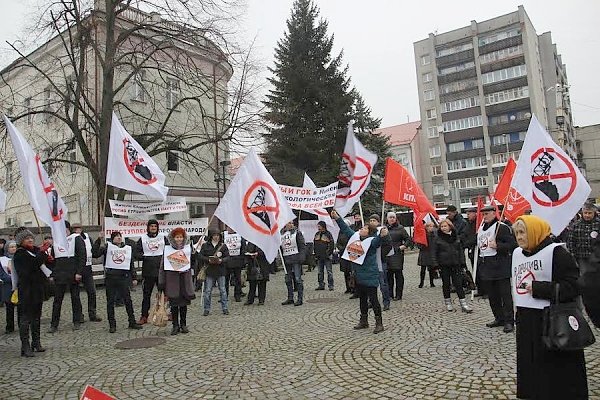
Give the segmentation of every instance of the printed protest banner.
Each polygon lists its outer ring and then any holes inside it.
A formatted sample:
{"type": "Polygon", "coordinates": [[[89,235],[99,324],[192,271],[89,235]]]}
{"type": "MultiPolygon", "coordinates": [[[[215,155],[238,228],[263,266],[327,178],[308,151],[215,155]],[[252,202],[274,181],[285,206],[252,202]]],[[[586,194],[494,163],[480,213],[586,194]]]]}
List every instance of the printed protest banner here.
{"type": "MultiPolygon", "coordinates": [[[[107,217],[105,219],[105,237],[108,239],[113,231],[119,231],[124,238],[129,237],[139,237],[147,232],[147,219],[130,219],[107,217]]],[[[177,227],[182,227],[188,235],[193,236],[207,235],[208,218],[194,218],[186,220],[159,220],[159,233],[167,234],[177,227]]]]}
{"type": "Polygon", "coordinates": [[[327,186],[319,188],[295,187],[283,185],[279,185],[281,191],[292,209],[301,210],[305,211],[333,207],[335,203],[338,185],[338,181],[327,186]]]}
{"type": "Polygon", "coordinates": [[[111,211],[113,215],[130,216],[138,216],[152,214],[167,214],[179,212],[187,212],[187,206],[185,198],[178,198],[180,199],[175,199],[164,202],[153,202],[149,203],[126,201],[122,201],[110,199],[109,200],[111,211]]]}

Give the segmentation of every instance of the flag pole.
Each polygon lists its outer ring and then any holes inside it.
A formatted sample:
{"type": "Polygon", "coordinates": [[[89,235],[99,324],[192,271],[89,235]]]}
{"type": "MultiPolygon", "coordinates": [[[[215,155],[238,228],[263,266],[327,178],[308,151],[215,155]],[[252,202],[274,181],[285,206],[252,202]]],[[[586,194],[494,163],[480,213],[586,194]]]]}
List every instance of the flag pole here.
{"type": "Polygon", "coordinates": [[[283,256],[282,252],[281,251],[281,245],[278,250],[279,254],[281,258],[282,265],[285,273],[287,276],[287,270],[283,256]]]}
{"type": "MultiPolygon", "coordinates": [[[[478,244],[476,244],[474,253],[473,272],[473,280],[477,291],[479,291],[479,287],[478,287],[476,282],[478,261],[479,253],[479,248],[478,244]]],[[[471,301],[475,300],[474,299],[475,292],[473,289],[471,292],[471,301]]]]}
{"type": "Polygon", "coordinates": [[[359,206],[359,210],[361,218],[361,222],[363,226],[365,225],[364,221],[364,217],[363,212],[361,199],[359,196],[359,203],[358,201],[359,206]]]}
{"type": "Polygon", "coordinates": [[[383,225],[385,220],[384,219],[385,207],[385,203],[386,203],[384,199],[382,201],[381,218],[381,223],[383,227],[383,225]]]}
{"type": "MultiPolygon", "coordinates": [[[[193,247],[194,251],[194,252],[198,252],[198,247],[202,245],[205,235],[201,235],[200,239],[197,244],[193,247]]],[[[208,232],[208,228],[212,222],[215,216],[215,214],[213,214],[209,220],[207,226],[207,230],[208,232]]]]}
{"type": "MultiPolygon", "coordinates": [[[[42,235],[42,229],[38,219],[37,214],[36,214],[34,209],[32,207],[32,209],[37,226],[38,226],[39,234],[42,235]]],[[[43,241],[43,238],[42,239],[43,241]]]]}

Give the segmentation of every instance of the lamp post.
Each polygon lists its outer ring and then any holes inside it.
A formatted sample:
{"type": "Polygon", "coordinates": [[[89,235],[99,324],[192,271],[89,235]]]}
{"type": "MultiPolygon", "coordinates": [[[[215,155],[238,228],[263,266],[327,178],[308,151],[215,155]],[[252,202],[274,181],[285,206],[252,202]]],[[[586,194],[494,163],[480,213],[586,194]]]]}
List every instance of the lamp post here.
{"type": "MultiPolygon", "coordinates": [[[[223,196],[225,195],[226,189],[226,180],[227,182],[226,173],[226,167],[231,164],[231,160],[223,160],[218,163],[222,168],[222,176],[220,176],[220,172],[217,168],[214,179],[217,185],[218,200],[217,207],[220,203],[221,198],[220,193],[221,193],[220,188],[220,182],[223,182],[223,196]]],[[[223,224],[222,221],[219,221],[219,228],[222,232],[223,228],[223,224]]]]}

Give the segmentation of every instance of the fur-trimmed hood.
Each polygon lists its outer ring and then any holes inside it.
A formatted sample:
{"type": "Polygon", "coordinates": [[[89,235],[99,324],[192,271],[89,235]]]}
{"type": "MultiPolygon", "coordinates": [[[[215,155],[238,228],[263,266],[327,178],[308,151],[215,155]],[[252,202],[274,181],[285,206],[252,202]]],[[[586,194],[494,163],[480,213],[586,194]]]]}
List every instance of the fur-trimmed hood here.
{"type": "Polygon", "coordinates": [[[182,228],[179,227],[174,229],[168,234],[167,239],[169,243],[173,248],[177,249],[181,249],[185,247],[189,242],[189,236],[186,231],[182,228]],[[174,239],[174,234],[177,233],[183,233],[184,239],[183,244],[182,242],[181,246],[176,246],[174,239]]]}

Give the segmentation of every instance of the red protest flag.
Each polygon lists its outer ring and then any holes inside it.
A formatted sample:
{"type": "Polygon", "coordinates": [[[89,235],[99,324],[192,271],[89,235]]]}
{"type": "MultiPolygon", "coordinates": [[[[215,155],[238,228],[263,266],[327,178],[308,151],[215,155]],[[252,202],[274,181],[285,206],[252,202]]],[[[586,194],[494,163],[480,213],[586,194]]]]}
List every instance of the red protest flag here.
{"type": "Polygon", "coordinates": [[[436,211],[412,175],[400,164],[391,158],[387,158],[385,168],[384,193],[384,201],[389,203],[408,207],[416,211],[420,211],[425,213],[430,212],[437,217],[436,211]]]}
{"type": "Polygon", "coordinates": [[[413,225],[414,229],[413,236],[413,242],[427,246],[428,246],[427,234],[426,233],[425,224],[423,220],[427,213],[416,211],[413,212],[414,216],[413,225]]]}
{"type": "Polygon", "coordinates": [[[517,165],[515,161],[511,158],[508,162],[503,172],[494,194],[495,199],[502,203],[504,207],[504,215],[509,221],[513,222],[528,209],[530,208],[529,202],[520,195],[511,185],[517,165]]]}

